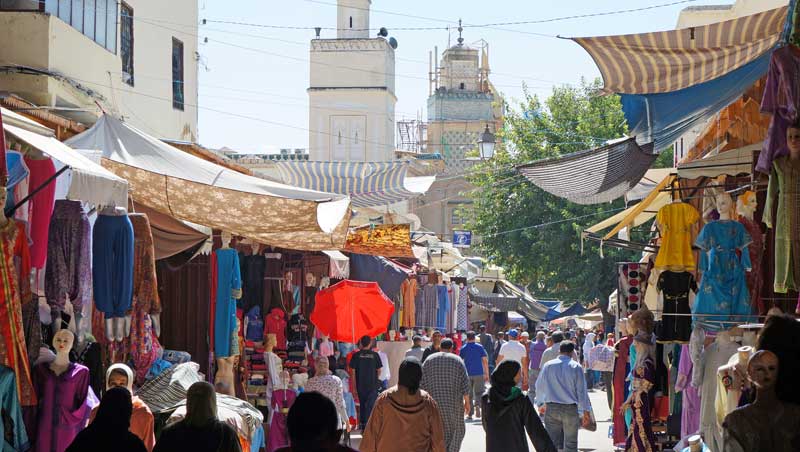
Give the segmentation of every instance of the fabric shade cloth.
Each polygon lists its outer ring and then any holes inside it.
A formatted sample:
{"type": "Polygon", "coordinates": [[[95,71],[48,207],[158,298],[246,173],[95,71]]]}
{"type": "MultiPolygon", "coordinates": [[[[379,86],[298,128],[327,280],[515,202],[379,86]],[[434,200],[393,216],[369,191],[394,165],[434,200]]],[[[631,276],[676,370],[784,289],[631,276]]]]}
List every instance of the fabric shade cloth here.
{"type": "Polygon", "coordinates": [[[518,171],[538,187],[554,195],[578,204],[595,204],[609,202],[621,197],[640,181],[657,156],[652,150],[652,145],[639,146],[634,138],[628,138],[611,143],[599,148],[581,151],[550,159],[546,159],[517,167],[518,171]]]}
{"type": "Polygon", "coordinates": [[[187,250],[196,248],[200,243],[204,242],[209,238],[210,234],[204,233],[170,216],[139,203],[133,202],[133,209],[135,212],[144,213],[148,216],[153,236],[155,252],[155,259],[159,260],[171,257],[187,250]]]}
{"type": "Polygon", "coordinates": [[[658,32],[611,36],[572,38],[592,56],[600,71],[604,81],[604,91],[611,93],[648,94],[673,92],[715,79],[742,67],[772,49],[779,41],[786,21],[788,5],[756,14],[702,26],[658,32]]]}
{"type": "Polygon", "coordinates": [[[565,317],[581,316],[589,312],[580,303],[576,303],[570,307],[562,312],[548,312],[548,315],[542,321],[550,321],[565,317]]]}
{"type": "Polygon", "coordinates": [[[317,293],[314,310],[310,317],[310,321],[324,334],[328,335],[332,340],[355,343],[363,336],[375,337],[387,330],[392,315],[395,309],[393,304],[386,296],[376,282],[368,282],[344,280],[332,286],[317,293]]]}
{"type": "Polygon", "coordinates": [[[329,272],[328,276],[332,278],[345,279],[349,278],[350,270],[350,259],[338,250],[323,250],[322,252],[329,257],[329,272]]]}
{"type": "Polygon", "coordinates": [[[735,176],[741,174],[750,174],[752,171],[752,165],[754,152],[762,149],[762,143],[756,144],[726,151],[701,159],[678,165],[677,173],[680,178],[690,179],[694,179],[702,177],[714,178],[723,175],[735,176]]]}
{"type": "Polygon", "coordinates": [[[407,200],[426,193],[435,180],[435,176],[411,177],[406,175],[411,164],[411,160],[390,162],[362,162],[288,161],[275,163],[282,183],[312,190],[349,195],[354,206],[359,207],[382,206],[407,200]]]}
{"type": "Polygon", "coordinates": [[[415,255],[412,249],[411,238],[411,230],[409,224],[389,224],[387,225],[373,225],[365,226],[353,229],[348,233],[344,251],[369,255],[389,257],[403,257],[414,258],[415,255]]]}
{"type": "Polygon", "coordinates": [[[337,249],[344,245],[350,214],[348,197],[293,187],[242,174],[179,150],[115,118],[104,114],[91,129],[68,140],[67,144],[76,149],[100,150],[103,154],[102,165],[130,182],[133,197],[137,202],[181,220],[199,224],[246,237],[258,242],[290,249],[309,250],[337,249]]]}
{"type": "Polygon", "coordinates": [[[350,279],[361,281],[372,281],[376,282],[387,297],[394,298],[400,291],[402,284],[412,272],[408,269],[385,257],[379,256],[363,255],[354,253],[350,255],[350,279]]]}
{"type": "MultiPolygon", "coordinates": [[[[128,190],[128,182],[122,177],[116,175],[62,143],[54,137],[33,132],[26,128],[17,127],[6,121],[3,127],[5,131],[23,141],[64,165],[68,167],[67,174],[59,177],[70,178],[67,199],[88,202],[92,204],[106,206],[127,206],[128,190]]],[[[31,191],[38,187],[30,187],[31,191]]]]}

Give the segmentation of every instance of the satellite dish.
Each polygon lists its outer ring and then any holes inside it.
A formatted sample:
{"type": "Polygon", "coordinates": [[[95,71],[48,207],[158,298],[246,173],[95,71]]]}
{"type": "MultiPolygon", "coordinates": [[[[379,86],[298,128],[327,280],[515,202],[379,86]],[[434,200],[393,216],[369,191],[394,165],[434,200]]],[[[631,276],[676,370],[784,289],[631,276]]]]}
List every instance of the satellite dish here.
{"type": "Polygon", "coordinates": [[[392,37],[390,38],[389,39],[389,44],[393,49],[397,49],[398,45],[398,44],[397,40],[393,37],[392,37]]]}
{"type": "Polygon", "coordinates": [[[382,27],[379,29],[378,36],[383,37],[389,36],[388,35],[388,30],[384,27],[382,27]]]}

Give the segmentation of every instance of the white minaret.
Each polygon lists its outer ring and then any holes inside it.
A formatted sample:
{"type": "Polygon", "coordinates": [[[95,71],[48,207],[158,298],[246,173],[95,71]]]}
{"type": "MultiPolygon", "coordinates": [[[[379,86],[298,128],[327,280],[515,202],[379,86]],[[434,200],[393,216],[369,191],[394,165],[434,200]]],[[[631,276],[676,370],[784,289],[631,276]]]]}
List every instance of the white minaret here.
{"type": "Polygon", "coordinates": [[[370,37],[369,28],[369,11],[372,0],[338,0],[337,15],[337,39],[366,39],[370,37]]]}
{"type": "Polygon", "coordinates": [[[375,33],[370,38],[369,23],[370,0],[338,0],[337,39],[312,39],[310,51],[309,122],[309,161],[364,161],[375,162],[394,160],[395,103],[395,59],[394,50],[386,40],[375,33]]]}

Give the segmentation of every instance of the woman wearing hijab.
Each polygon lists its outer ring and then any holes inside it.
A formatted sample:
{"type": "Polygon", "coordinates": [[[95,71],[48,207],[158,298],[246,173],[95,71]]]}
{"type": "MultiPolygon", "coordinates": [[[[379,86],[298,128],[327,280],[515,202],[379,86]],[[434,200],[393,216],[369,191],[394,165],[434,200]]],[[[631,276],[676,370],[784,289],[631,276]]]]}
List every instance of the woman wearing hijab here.
{"type": "Polygon", "coordinates": [[[525,435],[526,431],[537,452],[556,452],[557,450],[544,427],[529,398],[524,396],[521,390],[516,386],[520,379],[521,364],[508,360],[500,363],[491,375],[491,388],[482,397],[483,418],[482,422],[486,435],[486,452],[525,452],[529,451],[525,435]]]}
{"type": "Polygon", "coordinates": [[[385,391],[378,397],[359,446],[361,452],[405,452],[410,450],[424,452],[445,452],[445,444],[442,420],[436,403],[430,395],[419,388],[422,377],[422,365],[416,357],[407,357],[399,366],[399,380],[397,385],[385,391]]]}
{"type": "Polygon", "coordinates": [[[241,452],[241,448],[236,431],[230,426],[218,420],[217,415],[216,393],[213,386],[209,382],[201,381],[191,385],[187,392],[186,415],[183,420],[165,429],[157,442],[153,452],[191,451],[196,452],[241,452]]]}
{"type": "Polygon", "coordinates": [[[130,391],[121,387],[116,387],[107,391],[100,404],[94,421],[85,429],[78,434],[66,451],[71,452],[108,451],[121,452],[147,452],[141,439],[129,431],[131,414],[133,410],[130,391]]]}
{"type": "Polygon", "coordinates": [[[585,338],[585,340],[582,347],[584,360],[583,367],[584,367],[587,387],[590,391],[594,386],[594,374],[591,368],[589,360],[590,351],[594,346],[595,333],[588,333],[585,338]]]}

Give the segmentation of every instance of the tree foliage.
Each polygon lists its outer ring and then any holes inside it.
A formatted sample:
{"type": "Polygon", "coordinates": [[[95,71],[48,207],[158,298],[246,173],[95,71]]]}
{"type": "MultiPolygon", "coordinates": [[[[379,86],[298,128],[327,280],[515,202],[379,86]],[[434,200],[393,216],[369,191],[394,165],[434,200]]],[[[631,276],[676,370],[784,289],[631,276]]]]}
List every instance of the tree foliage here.
{"type": "Polygon", "coordinates": [[[470,226],[479,240],[478,250],[491,262],[503,266],[514,281],[526,285],[536,297],[589,302],[595,298],[606,300],[616,287],[616,262],[631,260],[635,253],[604,247],[604,259],[599,256],[596,243],[587,242],[585,252],[581,254],[580,232],[586,227],[612,215],[610,211],[624,207],[621,200],[606,204],[585,206],[572,203],[549,194],[530,183],[514,170],[515,165],[600,146],[605,140],[620,138],[626,133],[626,125],[618,96],[599,96],[600,80],[575,86],[556,87],[544,102],[526,92],[524,100],[507,112],[504,127],[498,134],[502,140],[493,159],[476,168],[469,180],[478,188],[473,191],[474,209],[470,226]]]}

